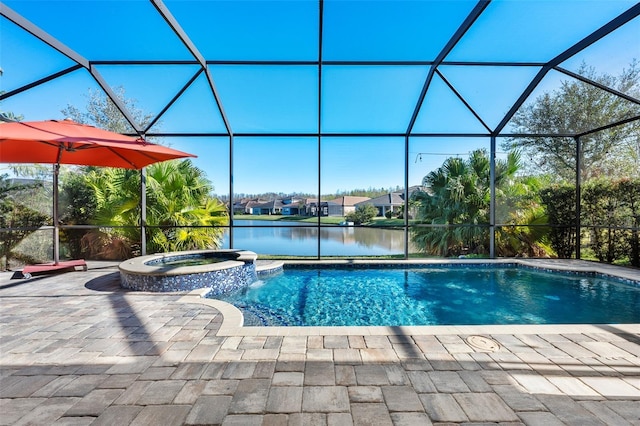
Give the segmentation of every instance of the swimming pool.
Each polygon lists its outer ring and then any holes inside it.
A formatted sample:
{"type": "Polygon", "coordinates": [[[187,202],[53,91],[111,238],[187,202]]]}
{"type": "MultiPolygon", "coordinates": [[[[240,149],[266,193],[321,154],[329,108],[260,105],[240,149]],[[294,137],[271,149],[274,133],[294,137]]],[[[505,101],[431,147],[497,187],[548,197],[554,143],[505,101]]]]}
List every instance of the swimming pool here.
{"type": "Polygon", "coordinates": [[[586,274],[551,272],[517,266],[459,266],[453,265],[448,267],[368,268],[301,268],[287,269],[279,275],[260,280],[243,289],[215,297],[238,307],[244,313],[244,326],[359,326],[529,324],[591,324],[640,323],[640,286],[619,279],[586,274]]]}

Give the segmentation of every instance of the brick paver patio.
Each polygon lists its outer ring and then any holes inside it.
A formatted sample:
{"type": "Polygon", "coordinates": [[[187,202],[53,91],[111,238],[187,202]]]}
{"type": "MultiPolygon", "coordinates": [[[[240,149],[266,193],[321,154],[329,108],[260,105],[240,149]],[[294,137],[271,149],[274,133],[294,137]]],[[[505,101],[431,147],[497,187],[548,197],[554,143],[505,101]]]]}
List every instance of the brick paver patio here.
{"type": "Polygon", "coordinates": [[[140,293],[121,290],[116,267],[95,269],[23,280],[11,279],[11,272],[0,273],[0,424],[133,425],[425,425],[443,423],[477,424],[578,425],[640,425],[640,325],[601,326],[435,327],[350,329],[276,330],[257,328],[233,335],[233,326],[221,333],[225,319],[220,310],[202,303],[197,296],[140,293]],[[483,350],[471,344],[468,335],[481,335],[500,344],[495,350],[483,350]]]}

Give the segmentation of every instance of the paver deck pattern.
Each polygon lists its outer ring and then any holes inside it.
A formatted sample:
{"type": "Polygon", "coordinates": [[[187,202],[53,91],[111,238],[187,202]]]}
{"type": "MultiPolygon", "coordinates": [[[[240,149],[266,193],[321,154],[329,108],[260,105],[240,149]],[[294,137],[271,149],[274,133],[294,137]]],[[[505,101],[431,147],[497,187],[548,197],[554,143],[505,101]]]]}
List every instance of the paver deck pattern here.
{"type": "Polygon", "coordinates": [[[182,294],[153,294],[121,290],[117,268],[94,268],[87,270],[14,281],[10,272],[0,274],[0,424],[149,425],[215,424],[230,425],[419,425],[446,423],[554,425],[640,425],[640,325],[512,328],[486,328],[482,335],[500,343],[496,351],[484,351],[469,344],[465,338],[484,329],[393,328],[373,328],[359,335],[355,329],[316,329],[304,335],[304,330],[278,331],[261,330],[253,335],[220,335],[225,319],[221,311],[182,294]]]}

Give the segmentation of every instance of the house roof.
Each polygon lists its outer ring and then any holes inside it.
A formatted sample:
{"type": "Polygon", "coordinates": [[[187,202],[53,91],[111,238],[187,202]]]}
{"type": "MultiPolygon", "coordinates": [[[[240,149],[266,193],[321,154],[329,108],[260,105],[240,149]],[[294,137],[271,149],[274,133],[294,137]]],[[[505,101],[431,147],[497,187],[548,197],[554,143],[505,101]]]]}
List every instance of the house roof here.
{"type": "Polygon", "coordinates": [[[281,208],[284,206],[281,199],[275,199],[266,202],[253,204],[252,207],[255,208],[269,208],[267,209],[281,208]]]}
{"type": "Polygon", "coordinates": [[[254,207],[267,203],[267,201],[263,200],[252,200],[246,203],[247,208],[248,207],[254,207]]]}
{"type": "Polygon", "coordinates": [[[347,206],[354,206],[358,203],[360,203],[364,201],[370,200],[370,198],[368,197],[354,196],[342,196],[329,201],[332,203],[340,205],[344,207],[347,206]]]}
{"type": "Polygon", "coordinates": [[[356,206],[361,205],[367,204],[371,204],[375,206],[386,206],[403,205],[404,201],[403,197],[398,193],[389,193],[378,197],[362,202],[356,204],[356,206]]]}
{"type": "Polygon", "coordinates": [[[237,207],[242,206],[244,206],[252,202],[263,202],[256,198],[241,198],[243,199],[238,199],[234,201],[233,205],[237,207]]]}

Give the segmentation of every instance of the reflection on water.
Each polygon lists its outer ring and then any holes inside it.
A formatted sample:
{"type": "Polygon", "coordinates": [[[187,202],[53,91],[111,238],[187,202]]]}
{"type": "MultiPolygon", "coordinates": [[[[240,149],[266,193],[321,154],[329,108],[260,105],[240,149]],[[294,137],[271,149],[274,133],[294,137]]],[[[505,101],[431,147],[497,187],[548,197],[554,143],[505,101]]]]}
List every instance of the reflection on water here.
{"type": "MultiPolygon", "coordinates": [[[[261,254],[306,256],[318,256],[318,227],[305,227],[311,225],[306,223],[278,221],[234,220],[234,226],[257,226],[253,228],[234,228],[234,247],[252,251],[261,254]],[[286,226],[286,228],[272,227],[270,226],[286,226]]],[[[321,256],[352,256],[404,254],[404,231],[395,229],[365,228],[340,226],[320,228],[320,246],[321,256]]],[[[228,233],[225,233],[224,247],[229,247],[228,233]]]]}

